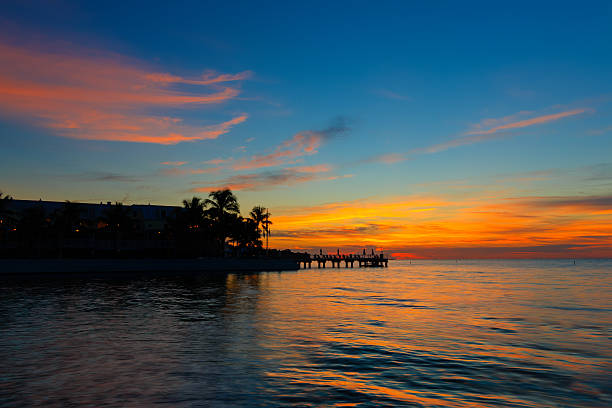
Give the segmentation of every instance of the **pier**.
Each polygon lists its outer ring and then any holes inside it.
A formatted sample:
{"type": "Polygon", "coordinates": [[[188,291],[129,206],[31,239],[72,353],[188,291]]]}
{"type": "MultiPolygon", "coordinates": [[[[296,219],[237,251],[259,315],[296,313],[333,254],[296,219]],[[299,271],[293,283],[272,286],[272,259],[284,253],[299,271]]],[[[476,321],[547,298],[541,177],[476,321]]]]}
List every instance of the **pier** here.
{"type": "Polygon", "coordinates": [[[331,264],[331,268],[340,268],[343,263],[346,268],[353,268],[356,264],[360,267],[388,267],[388,258],[382,254],[376,255],[355,255],[351,254],[347,255],[312,255],[306,254],[298,260],[300,268],[312,268],[314,263],[319,268],[325,268],[328,263],[331,264]]]}

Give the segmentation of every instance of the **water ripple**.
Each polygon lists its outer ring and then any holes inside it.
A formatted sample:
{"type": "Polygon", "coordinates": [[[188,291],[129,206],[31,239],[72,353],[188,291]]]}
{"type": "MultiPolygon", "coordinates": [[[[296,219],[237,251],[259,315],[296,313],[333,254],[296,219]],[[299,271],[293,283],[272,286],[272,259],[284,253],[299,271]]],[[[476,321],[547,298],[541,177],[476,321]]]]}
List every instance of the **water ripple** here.
{"type": "Polygon", "coordinates": [[[236,274],[195,277],[132,277],[105,279],[3,280],[0,285],[0,407],[52,406],[164,406],[350,407],[410,406],[421,407],[612,407],[612,314],[612,280],[609,273],[612,261],[599,261],[571,267],[559,261],[421,262],[417,265],[393,261],[388,269],[318,269],[287,273],[236,274]]]}

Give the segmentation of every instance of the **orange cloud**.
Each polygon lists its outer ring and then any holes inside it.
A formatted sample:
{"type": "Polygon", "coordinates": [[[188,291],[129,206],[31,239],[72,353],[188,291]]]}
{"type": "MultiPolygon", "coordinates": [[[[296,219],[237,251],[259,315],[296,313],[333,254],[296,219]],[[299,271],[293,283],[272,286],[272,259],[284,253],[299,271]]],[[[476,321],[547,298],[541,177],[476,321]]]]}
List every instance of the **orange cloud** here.
{"type": "Polygon", "coordinates": [[[365,247],[380,247],[400,257],[450,258],[541,257],[612,257],[612,196],[528,197],[495,198],[490,195],[481,194],[480,196],[411,196],[374,200],[368,199],[297,208],[273,209],[275,232],[270,239],[279,248],[308,248],[316,252],[320,248],[340,249],[345,252],[358,251],[365,247]]]}
{"type": "Polygon", "coordinates": [[[321,135],[316,132],[310,131],[306,131],[295,134],[291,139],[284,141],[273,153],[265,155],[255,155],[248,159],[238,161],[232,166],[236,170],[254,169],[277,166],[285,164],[288,164],[289,159],[293,159],[302,156],[315,154],[322,141],[321,135]]]}
{"type": "Polygon", "coordinates": [[[305,166],[301,166],[293,167],[294,170],[301,173],[323,173],[328,172],[332,170],[332,166],[325,164],[321,164],[319,165],[305,166]]]}
{"type": "Polygon", "coordinates": [[[51,52],[19,47],[0,42],[0,110],[50,129],[61,136],[79,139],[168,144],[215,138],[228,131],[233,126],[246,120],[247,116],[243,114],[220,124],[204,126],[195,126],[184,124],[182,118],[157,116],[150,113],[153,108],[173,108],[200,105],[214,105],[232,100],[239,94],[239,90],[226,84],[246,79],[251,75],[248,71],[234,75],[205,72],[200,79],[188,79],[172,75],[152,72],[136,61],[131,61],[119,55],[101,54],[91,50],[81,50],[77,53],[51,52]],[[198,89],[188,92],[172,85],[177,83],[192,84],[209,88],[209,93],[198,89]]]}
{"type": "Polygon", "coordinates": [[[180,166],[184,165],[188,163],[187,161],[166,161],[161,163],[161,164],[171,166],[180,166]]]}
{"type": "Polygon", "coordinates": [[[387,164],[391,164],[399,162],[405,160],[405,156],[401,154],[397,153],[392,153],[383,155],[377,157],[377,161],[379,161],[387,164]]]}
{"type": "Polygon", "coordinates": [[[172,83],[181,83],[199,85],[210,85],[224,82],[237,81],[248,79],[252,76],[252,71],[246,71],[234,75],[228,74],[217,74],[213,71],[208,71],[202,75],[202,80],[194,80],[186,79],[181,77],[172,75],[167,73],[157,73],[149,74],[145,77],[153,82],[172,83]]]}
{"type": "Polygon", "coordinates": [[[107,124],[103,129],[92,128],[86,133],[81,133],[76,130],[74,134],[72,129],[67,129],[62,135],[80,139],[95,140],[118,141],[144,143],[151,143],[169,145],[185,142],[190,142],[199,140],[214,139],[228,132],[232,126],[243,122],[249,117],[245,114],[219,124],[199,128],[195,128],[190,126],[173,126],[163,121],[151,121],[157,123],[158,126],[145,126],[150,122],[148,118],[143,121],[147,123],[138,122],[138,118],[131,118],[136,124],[129,125],[131,127],[118,128],[115,133],[108,132],[109,128],[107,124]]]}
{"type": "Polygon", "coordinates": [[[250,158],[237,161],[232,166],[234,170],[256,169],[260,168],[271,167],[296,163],[296,158],[316,154],[318,149],[324,141],[346,132],[349,130],[344,118],[338,117],[328,127],[322,130],[308,130],[297,133],[292,137],[276,147],[275,151],[266,155],[255,155],[250,158]]]}
{"type": "Polygon", "coordinates": [[[209,164],[218,165],[228,163],[232,161],[234,159],[230,158],[226,159],[220,158],[215,158],[217,159],[213,159],[205,161],[204,163],[209,164]]]}
{"type": "MultiPolygon", "coordinates": [[[[555,121],[566,117],[573,116],[584,113],[588,110],[583,108],[553,114],[545,115],[529,119],[503,124],[484,130],[474,130],[467,133],[469,134],[493,134],[502,131],[526,127],[555,121]]],[[[504,121],[515,118],[511,116],[501,120],[504,121]]],[[[484,124],[491,124],[492,119],[488,119],[484,124]]]]}
{"type": "Polygon", "coordinates": [[[200,174],[205,174],[216,173],[222,170],[222,167],[214,167],[197,169],[189,168],[185,168],[171,167],[173,168],[162,169],[161,174],[169,176],[193,175],[200,174]]]}

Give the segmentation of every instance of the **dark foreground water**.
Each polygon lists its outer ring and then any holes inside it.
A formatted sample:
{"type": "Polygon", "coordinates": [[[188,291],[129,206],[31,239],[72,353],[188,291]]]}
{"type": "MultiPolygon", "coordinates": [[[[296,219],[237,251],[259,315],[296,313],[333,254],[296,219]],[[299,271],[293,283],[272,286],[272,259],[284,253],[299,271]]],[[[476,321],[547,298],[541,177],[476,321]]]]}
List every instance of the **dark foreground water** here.
{"type": "Polygon", "coordinates": [[[295,272],[217,275],[199,278],[134,276],[120,279],[9,280],[0,275],[0,406],[203,406],[344,406],[430,406],[453,407],[503,406],[554,407],[612,407],[612,261],[525,261],[393,262],[387,269],[314,269],[295,272]]]}

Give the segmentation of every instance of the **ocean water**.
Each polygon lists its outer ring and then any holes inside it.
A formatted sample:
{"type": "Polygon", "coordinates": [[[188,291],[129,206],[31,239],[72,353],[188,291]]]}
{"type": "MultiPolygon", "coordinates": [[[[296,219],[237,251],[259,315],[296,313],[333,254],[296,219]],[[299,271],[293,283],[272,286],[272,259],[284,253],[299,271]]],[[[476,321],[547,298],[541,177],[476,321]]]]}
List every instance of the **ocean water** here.
{"type": "Polygon", "coordinates": [[[319,269],[251,274],[216,274],[198,277],[156,277],[135,275],[119,278],[10,279],[0,275],[0,407],[66,406],[179,407],[316,407],[320,406],[361,407],[387,406],[470,407],[611,407],[612,399],[612,261],[547,261],[393,261],[384,269],[319,269]]]}

